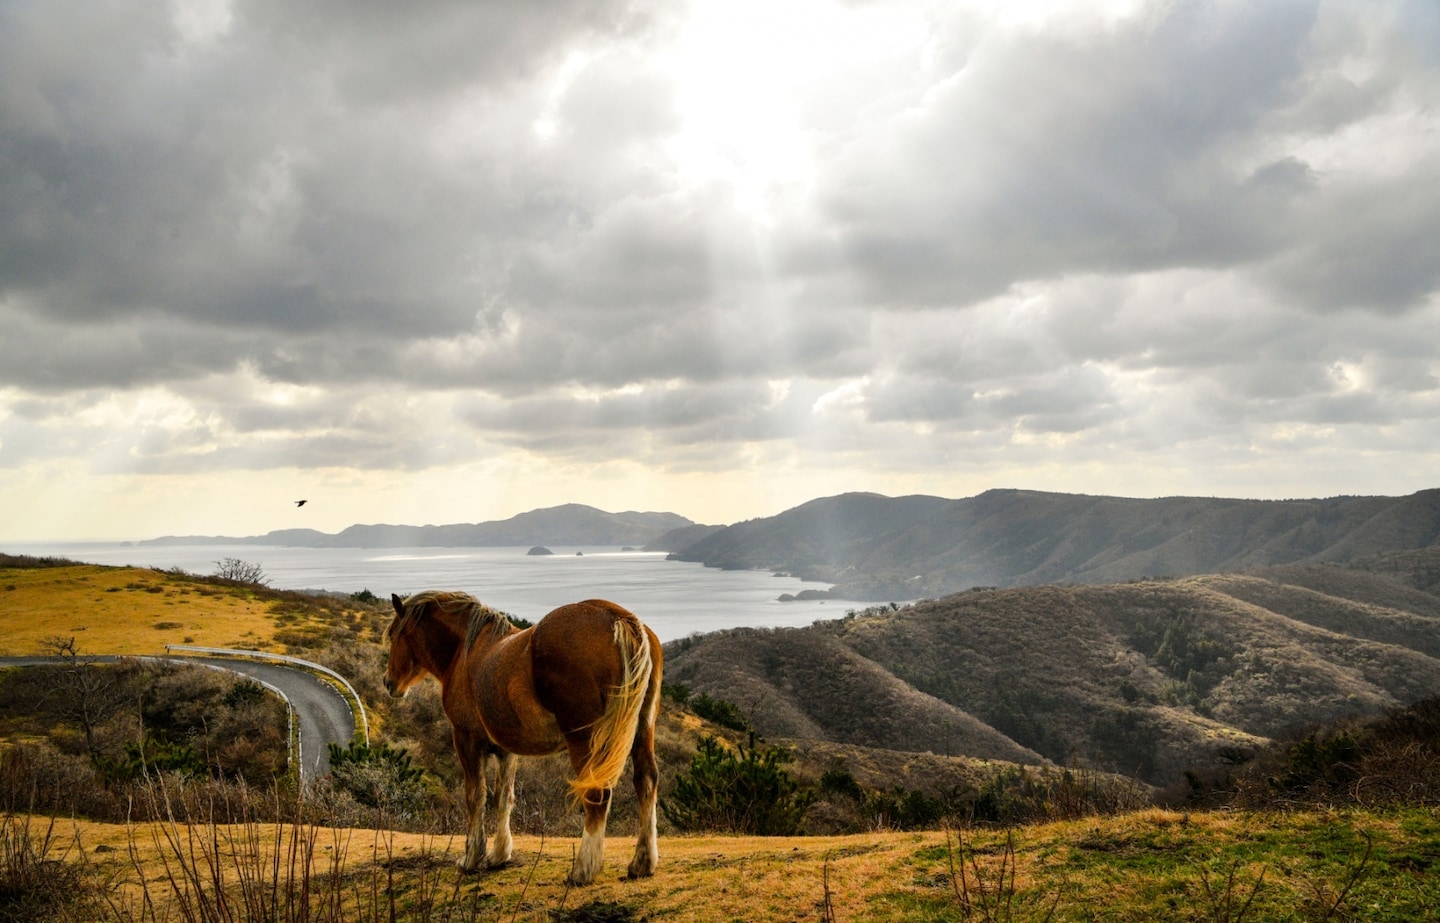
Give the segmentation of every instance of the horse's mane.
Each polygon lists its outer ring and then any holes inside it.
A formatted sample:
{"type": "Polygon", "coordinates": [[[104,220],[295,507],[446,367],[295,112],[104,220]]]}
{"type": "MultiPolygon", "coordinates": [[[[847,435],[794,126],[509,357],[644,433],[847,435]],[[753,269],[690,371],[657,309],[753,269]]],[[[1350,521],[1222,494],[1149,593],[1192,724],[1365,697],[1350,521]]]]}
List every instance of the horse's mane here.
{"type": "Polygon", "coordinates": [[[487,606],[471,595],[462,591],[432,591],[416,593],[404,601],[404,613],[392,622],[386,633],[386,639],[409,628],[427,609],[428,605],[434,605],[437,611],[449,615],[460,616],[466,623],[465,647],[469,648],[487,631],[501,638],[511,632],[514,627],[505,613],[487,606]]]}

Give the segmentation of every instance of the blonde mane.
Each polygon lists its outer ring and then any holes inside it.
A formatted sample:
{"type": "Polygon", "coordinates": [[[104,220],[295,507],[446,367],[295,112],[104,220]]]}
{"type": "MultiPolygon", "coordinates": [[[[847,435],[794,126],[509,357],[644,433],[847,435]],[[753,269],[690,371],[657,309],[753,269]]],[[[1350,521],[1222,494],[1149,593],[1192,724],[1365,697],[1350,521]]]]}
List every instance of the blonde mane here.
{"type": "Polygon", "coordinates": [[[485,605],[470,594],[460,591],[423,591],[406,599],[404,603],[404,614],[396,617],[387,629],[385,635],[387,641],[396,634],[407,630],[427,611],[427,607],[433,604],[439,613],[461,617],[467,624],[464,646],[469,649],[486,632],[502,638],[514,631],[514,627],[505,613],[485,605]]]}

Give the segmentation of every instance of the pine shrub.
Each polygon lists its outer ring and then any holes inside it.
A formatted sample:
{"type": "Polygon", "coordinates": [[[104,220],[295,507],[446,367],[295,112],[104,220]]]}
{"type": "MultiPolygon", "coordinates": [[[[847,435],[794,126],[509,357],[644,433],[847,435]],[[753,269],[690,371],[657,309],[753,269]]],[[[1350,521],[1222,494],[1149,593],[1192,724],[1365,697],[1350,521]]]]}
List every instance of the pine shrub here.
{"type": "Polygon", "coordinates": [[[693,831],[707,830],[759,835],[787,836],[799,834],[805,814],[816,798],[813,792],[800,786],[783,767],[792,758],[779,748],[757,746],[752,735],[748,746],[741,744],[732,752],[713,737],[703,736],[688,772],[677,776],[674,788],[662,807],[667,818],[679,829],[693,831]]]}

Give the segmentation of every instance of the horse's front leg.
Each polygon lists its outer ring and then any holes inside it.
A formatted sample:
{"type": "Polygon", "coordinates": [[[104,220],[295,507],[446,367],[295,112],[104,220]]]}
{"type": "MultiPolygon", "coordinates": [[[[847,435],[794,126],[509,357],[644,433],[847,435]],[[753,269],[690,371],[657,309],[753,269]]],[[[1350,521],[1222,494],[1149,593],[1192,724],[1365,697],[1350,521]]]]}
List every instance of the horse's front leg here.
{"type": "Polygon", "coordinates": [[[506,865],[512,857],[513,845],[511,831],[511,817],[514,801],[514,790],[517,761],[515,754],[503,751],[497,752],[496,805],[497,818],[495,835],[486,858],[487,867],[496,868],[506,865]]]}
{"type": "Polygon", "coordinates": [[[486,807],[486,789],[485,766],[488,749],[484,742],[456,731],[454,735],[454,741],[463,776],[467,828],[464,854],[457,864],[461,871],[473,872],[481,867],[486,852],[486,843],[484,830],[486,807]]]}

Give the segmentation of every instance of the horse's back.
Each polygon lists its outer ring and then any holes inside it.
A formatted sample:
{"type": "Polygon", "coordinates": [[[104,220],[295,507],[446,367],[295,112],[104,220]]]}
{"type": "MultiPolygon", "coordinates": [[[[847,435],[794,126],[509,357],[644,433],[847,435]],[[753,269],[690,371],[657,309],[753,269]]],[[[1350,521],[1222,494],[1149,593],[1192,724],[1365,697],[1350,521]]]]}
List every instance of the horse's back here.
{"type": "Polygon", "coordinates": [[[647,644],[649,632],[631,611],[608,600],[592,599],[562,606],[550,612],[532,630],[531,649],[537,697],[557,718],[563,730],[584,728],[602,714],[609,691],[621,682],[626,670],[622,649],[616,645],[616,627],[618,623],[641,644],[647,644]]]}
{"type": "Polygon", "coordinates": [[[639,627],[639,620],[633,613],[618,604],[602,599],[590,599],[557,607],[534,625],[531,642],[535,664],[564,665],[569,668],[581,668],[587,672],[602,668],[609,670],[623,667],[615,641],[616,623],[629,623],[639,627]]]}

